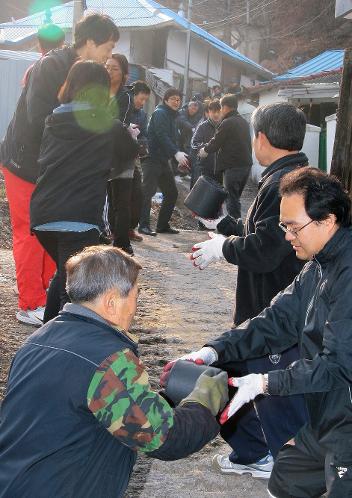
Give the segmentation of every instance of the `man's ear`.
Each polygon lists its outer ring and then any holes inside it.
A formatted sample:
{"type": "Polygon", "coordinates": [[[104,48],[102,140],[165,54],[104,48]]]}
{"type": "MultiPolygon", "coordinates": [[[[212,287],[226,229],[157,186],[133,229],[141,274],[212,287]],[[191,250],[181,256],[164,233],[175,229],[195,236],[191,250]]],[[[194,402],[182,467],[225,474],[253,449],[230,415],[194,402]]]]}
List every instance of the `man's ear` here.
{"type": "Polygon", "coordinates": [[[118,295],[116,291],[117,290],[110,290],[105,293],[103,297],[103,303],[104,311],[107,315],[112,317],[116,316],[118,307],[119,299],[118,295]]]}

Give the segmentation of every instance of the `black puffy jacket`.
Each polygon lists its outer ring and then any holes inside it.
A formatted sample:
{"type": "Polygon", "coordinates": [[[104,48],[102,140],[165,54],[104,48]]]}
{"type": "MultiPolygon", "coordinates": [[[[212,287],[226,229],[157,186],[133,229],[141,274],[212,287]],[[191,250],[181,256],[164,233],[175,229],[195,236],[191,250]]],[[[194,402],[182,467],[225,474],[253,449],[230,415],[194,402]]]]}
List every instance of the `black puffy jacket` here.
{"type": "Polygon", "coordinates": [[[59,91],[65,80],[70,69],[78,57],[74,49],[70,47],[51,51],[34,64],[20,96],[15,113],[8,127],[7,132],[0,148],[0,159],[5,167],[15,175],[31,183],[35,183],[39,174],[38,156],[46,117],[59,105],[57,97],[59,91]]]}
{"type": "Polygon", "coordinates": [[[307,165],[309,160],[303,152],[281,158],[265,169],[258,187],[258,193],[248,212],[244,226],[241,219],[236,220],[228,216],[218,224],[217,228],[219,232],[228,237],[223,246],[223,254],[228,262],[238,266],[238,271],[236,293],[236,304],[234,320],[235,324],[240,324],[246,319],[254,317],[270,304],[271,299],[280,291],[289,285],[302,268],[303,264],[296,256],[290,243],[286,241],[283,232],[278,226],[280,211],[279,183],[282,177],[296,168],[307,165]]]}
{"type": "Polygon", "coordinates": [[[340,228],[327,243],[323,249],[306,265],[290,286],[276,296],[269,307],[256,317],[243,323],[236,329],[225,333],[207,344],[218,351],[219,360],[215,365],[225,366],[235,361],[258,357],[269,354],[277,354],[298,343],[300,359],[292,364],[288,369],[269,372],[269,393],[275,395],[305,394],[311,427],[318,441],[350,465],[352,461],[352,312],[352,228],[340,228]]]}

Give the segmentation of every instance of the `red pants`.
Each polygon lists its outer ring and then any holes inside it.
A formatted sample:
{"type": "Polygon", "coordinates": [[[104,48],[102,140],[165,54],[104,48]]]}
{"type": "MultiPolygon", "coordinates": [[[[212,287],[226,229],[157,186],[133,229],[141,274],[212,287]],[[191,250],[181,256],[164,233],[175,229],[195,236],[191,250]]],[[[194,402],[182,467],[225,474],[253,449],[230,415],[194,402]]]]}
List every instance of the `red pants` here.
{"type": "Polygon", "coordinates": [[[13,254],[15,263],[17,283],[19,294],[18,304],[20,309],[27,310],[31,310],[35,309],[39,306],[45,306],[46,300],[46,290],[51,279],[56,269],[55,263],[53,261],[40,244],[35,236],[30,234],[30,201],[35,185],[24,180],[16,176],[3,167],[2,170],[4,177],[7,197],[9,206],[13,237],[13,254]]]}

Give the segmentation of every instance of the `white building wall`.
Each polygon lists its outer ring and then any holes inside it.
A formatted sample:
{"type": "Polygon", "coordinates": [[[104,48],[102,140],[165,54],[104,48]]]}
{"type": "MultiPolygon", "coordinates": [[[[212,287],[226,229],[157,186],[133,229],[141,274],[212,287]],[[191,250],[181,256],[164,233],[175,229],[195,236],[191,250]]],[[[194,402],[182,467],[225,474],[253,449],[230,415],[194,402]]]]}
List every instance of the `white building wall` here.
{"type": "MultiPolygon", "coordinates": [[[[212,49],[206,44],[192,37],[191,43],[190,60],[190,78],[196,78],[207,79],[207,65],[208,67],[208,87],[220,82],[221,78],[222,58],[220,54],[212,49]],[[208,50],[209,52],[209,64],[208,61],[208,50]]],[[[186,36],[184,32],[175,30],[169,32],[167,43],[166,58],[166,67],[173,70],[178,73],[183,74],[185,64],[186,46],[186,36]]]]}
{"type": "Polygon", "coordinates": [[[274,88],[267,91],[262,91],[259,95],[259,105],[263,105],[282,102],[288,102],[288,99],[284,97],[278,95],[279,88],[274,88]]]}
{"type": "Polygon", "coordinates": [[[121,53],[126,56],[129,62],[135,62],[133,59],[133,55],[131,52],[131,41],[130,32],[120,30],[120,38],[115,47],[113,50],[113,52],[121,53]]]}

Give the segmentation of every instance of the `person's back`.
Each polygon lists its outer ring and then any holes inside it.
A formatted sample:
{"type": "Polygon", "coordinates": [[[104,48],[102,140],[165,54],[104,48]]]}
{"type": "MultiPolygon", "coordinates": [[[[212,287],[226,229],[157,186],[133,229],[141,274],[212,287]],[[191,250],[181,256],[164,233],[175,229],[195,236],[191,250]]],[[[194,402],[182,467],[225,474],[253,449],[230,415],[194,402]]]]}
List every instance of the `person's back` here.
{"type": "Polygon", "coordinates": [[[166,105],[160,103],[152,114],[148,126],[148,143],[149,153],[151,157],[160,157],[163,159],[170,159],[178,151],[177,142],[177,134],[176,119],[178,113],[166,105]]]}

